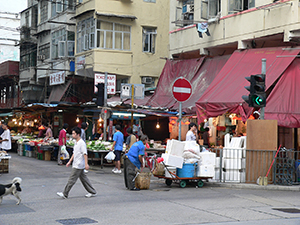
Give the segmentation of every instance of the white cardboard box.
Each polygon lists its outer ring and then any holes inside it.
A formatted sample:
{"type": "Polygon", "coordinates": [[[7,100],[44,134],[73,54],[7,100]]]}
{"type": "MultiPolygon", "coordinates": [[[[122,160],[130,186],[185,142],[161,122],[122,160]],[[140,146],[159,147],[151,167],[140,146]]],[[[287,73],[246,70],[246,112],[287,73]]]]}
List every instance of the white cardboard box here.
{"type": "Polygon", "coordinates": [[[184,159],[182,158],[184,157],[172,155],[163,153],[162,156],[162,157],[164,160],[165,165],[174,167],[178,168],[182,168],[184,159]]]}
{"type": "Polygon", "coordinates": [[[177,140],[171,139],[173,140],[168,140],[167,143],[166,149],[165,153],[171,155],[179,156],[181,157],[183,153],[185,145],[185,142],[182,142],[177,140]]]}
{"type": "Polygon", "coordinates": [[[214,177],[215,175],[215,170],[214,165],[199,165],[201,166],[197,166],[196,175],[198,177],[214,177]]]}
{"type": "Polygon", "coordinates": [[[199,162],[199,165],[211,165],[215,166],[216,160],[216,154],[211,152],[201,152],[200,155],[201,158],[199,162]]]}
{"type": "Polygon", "coordinates": [[[227,169],[241,169],[242,167],[241,168],[242,160],[239,158],[233,159],[229,159],[225,158],[223,159],[224,161],[224,168],[227,169]]]}
{"type": "Polygon", "coordinates": [[[171,178],[175,178],[175,177],[173,174],[175,174],[176,176],[176,167],[168,167],[166,168],[165,169],[165,177],[171,178]],[[169,171],[172,173],[174,173],[172,174],[170,174],[169,171]],[[168,170],[166,169],[168,168],[168,170]]]}

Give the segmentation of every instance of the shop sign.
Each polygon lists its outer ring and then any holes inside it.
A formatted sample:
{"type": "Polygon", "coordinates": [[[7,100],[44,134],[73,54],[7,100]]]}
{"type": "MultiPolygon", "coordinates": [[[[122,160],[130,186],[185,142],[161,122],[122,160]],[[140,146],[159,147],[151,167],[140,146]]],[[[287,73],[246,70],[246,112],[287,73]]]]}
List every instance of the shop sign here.
{"type": "Polygon", "coordinates": [[[60,71],[52,74],[50,74],[50,78],[48,79],[50,79],[49,83],[50,81],[50,86],[53,85],[64,84],[65,82],[65,71],[60,71]]]}
{"type": "MultiPolygon", "coordinates": [[[[116,92],[116,75],[107,75],[107,94],[115,94],[116,92]]],[[[94,90],[95,94],[97,91],[97,87],[95,85],[99,83],[105,83],[105,74],[95,73],[94,84],[94,90]]]]}

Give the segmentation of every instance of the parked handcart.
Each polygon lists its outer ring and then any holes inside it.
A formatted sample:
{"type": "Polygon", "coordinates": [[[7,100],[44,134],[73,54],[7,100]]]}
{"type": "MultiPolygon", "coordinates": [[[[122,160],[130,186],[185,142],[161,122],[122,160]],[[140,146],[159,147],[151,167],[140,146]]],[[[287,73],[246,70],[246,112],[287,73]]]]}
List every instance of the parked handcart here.
{"type": "MultiPolygon", "coordinates": [[[[211,179],[213,177],[195,177],[197,176],[191,177],[181,177],[177,176],[174,172],[170,171],[166,165],[162,162],[163,167],[164,167],[169,174],[170,176],[166,177],[165,175],[158,175],[154,173],[152,174],[156,177],[164,179],[167,186],[172,186],[170,185],[174,182],[179,183],[180,187],[184,188],[185,186],[186,188],[187,183],[196,183],[198,187],[203,187],[204,183],[203,180],[211,179]]],[[[196,168],[195,166],[195,171],[194,176],[196,172],[196,168]]]]}

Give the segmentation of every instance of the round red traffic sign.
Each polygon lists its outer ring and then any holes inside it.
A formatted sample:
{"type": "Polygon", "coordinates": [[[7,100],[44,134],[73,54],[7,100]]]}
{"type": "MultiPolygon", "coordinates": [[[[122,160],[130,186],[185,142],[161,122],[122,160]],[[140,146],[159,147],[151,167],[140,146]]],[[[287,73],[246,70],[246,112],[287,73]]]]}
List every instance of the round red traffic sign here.
{"type": "Polygon", "coordinates": [[[189,81],[183,77],[178,77],[174,82],[172,86],[172,92],[173,96],[176,100],[180,102],[184,102],[188,100],[190,97],[192,93],[192,87],[189,81]]]}

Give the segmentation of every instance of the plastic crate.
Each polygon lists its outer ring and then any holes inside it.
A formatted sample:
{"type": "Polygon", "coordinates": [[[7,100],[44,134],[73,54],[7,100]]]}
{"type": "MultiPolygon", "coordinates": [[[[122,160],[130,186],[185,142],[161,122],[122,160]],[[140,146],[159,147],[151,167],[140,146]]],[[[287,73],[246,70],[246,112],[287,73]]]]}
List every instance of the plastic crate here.
{"type": "Polygon", "coordinates": [[[45,160],[44,159],[43,153],[37,153],[37,159],[41,160],[45,160]]]}

